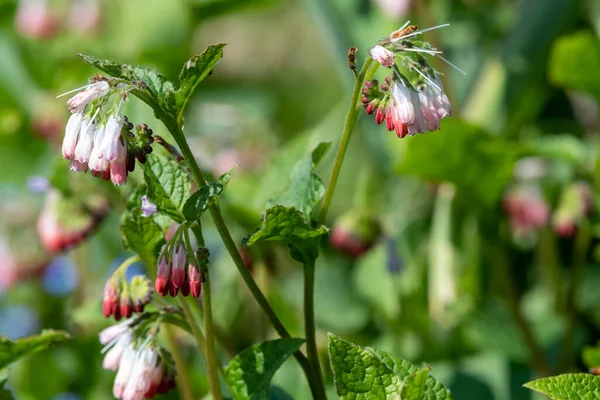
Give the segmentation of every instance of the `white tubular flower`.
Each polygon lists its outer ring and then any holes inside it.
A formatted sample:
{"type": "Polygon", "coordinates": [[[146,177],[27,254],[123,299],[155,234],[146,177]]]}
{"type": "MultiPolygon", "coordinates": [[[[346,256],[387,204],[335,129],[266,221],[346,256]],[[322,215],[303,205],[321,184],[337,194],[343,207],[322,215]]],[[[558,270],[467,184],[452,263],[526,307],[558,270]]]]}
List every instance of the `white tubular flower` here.
{"type": "Polygon", "coordinates": [[[434,83],[441,89],[439,90],[434,87],[430,88],[435,95],[433,104],[437,111],[440,118],[444,118],[447,116],[451,116],[452,113],[450,101],[446,95],[443,91],[443,86],[441,81],[436,73],[434,79],[434,83]]]}
{"type": "Polygon", "coordinates": [[[383,66],[388,67],[392,67],[395,63],[395,55],[390,51],[380,45],[377,45],[370,49],[370,54],[373,58],[375,60],[383,66]]]}
{"type": "Polygon", "coordinates": [[[440,118],[438,114],[437,110],[434,105],[434,95],[430,87],[426,86],[423,90],[418,93],[421,109],[425,118],[427,125],[427,129],[431,131],[440,130],[440,118]]]}
{"type": "Polygon", "coordinates": [[[126,167],[127,161],[127,148],[124,140],[119,136],[117,139],[117,145],[116,152],[114,160],[110,161],[109,168],[110,166],[110,177],[113,184],[121,186],[125,184],[127,180],[127,171],[126,167]]]}
{"type": "Polygon", "coordinates": [[[105,349],[109,349],[106,353],[104,357],[103,364],[103,368],[109,370],[116,371],[119,366],[120,361],[123,354],[126,348],[131,344],[132,340],[132,336],[130,332],[126,332],[121,335],[114,341],[109,344],[105,349]]]}
{"type": "Polygon", "coordinates": [[[133,345],[129,344],[131,345],[127,346],[121,357],[118,370],[113,386],[113,395],[119,399],[123,398],[124,392],[132,374],[136,360],[139,352],[134,349],[133,345]]]}
{"type": "Polygon", "coordinates": [[[151,348],[147,347],[139,351],[123,394],[123,400],[132,400],[143,399],[150,385],[150,376],[157,362],[157,354],[151,348]]]}
{"type": "Polygon", "coordinates": [[[72,159],[74,155],[77,143],[78,136],[80,131],[83,120],[83,116],[82,113],[76,113],[71,115],[66,125],[65,134],[62,145],[62,154],[65,159],[72,159]]]}
{"type": "Polygon", "coordinates": [[[105,157],[109,161],[115,160],[117,156],[121,132],[124,123],[123,118],[119,115],[111,115],[108,120],[106,125],[105,134],[104,140],[101,148],[100,158],[105,157]]]}
{"type": "Polygon", "coordinates": [[[99,340],[102,345],[107,345],[129,330],[132,320],[128,319],[119,323],[106,328],[99,333],[99,340]]]}
{"type": "Polygon", "coordinates": [[[148,381],[149,379],[148,387],[146,393],[146,398],[152,398],[156,393],[163,379],[164,374],[162,365],[159,361],[154,368],[150,371],[148,381]]]}
{"type": "Polygon", "coordinates": [[[103,142],[105,134],[105,126],[101,125],[97,127],[97,128],[94,134],[94,141],[92,150],[89,158],[88,165],[92,173],[97,172],[102,172],[108,168],[108,162],[105,158],[100,158],[101,146],[103,142]]]}
{"type": "Polygon", "coordinates": [[[77,144],[75,151],[74,158],[81,163],[87,163],[93,148],[94,142],[94,132],[96,128],[96,124],[92,121],[84,118],[81,128],[77,144]]]}
{"type": "Polygon", "coordinates": [[[411,103],[415,110],[415,118],[412,124],[408,124],[408,132],[411,137],[418,133],[422,133],[426,131],[428,127],[426,121],[424,114],[421,109],[418,94],[415,92],[411,91],[411,103]]]}
{"type": "Polygon", "coordinates": [[[84,90],[80,92],[67,101],[67,105],[70,112],[75,113],[81,112],[87,104],[96,99],[105,96],[109,91],[110,87],[107,81],[101,80],[90,85],[84,90]]]}
{"type": "Polygon", "coordinates": [[[405,124],[413,124],[415,117],[415,109],[413,104],[411,101],[411,90],[404,85],[394,81],[390,89],[398,119],[405,124]]]}

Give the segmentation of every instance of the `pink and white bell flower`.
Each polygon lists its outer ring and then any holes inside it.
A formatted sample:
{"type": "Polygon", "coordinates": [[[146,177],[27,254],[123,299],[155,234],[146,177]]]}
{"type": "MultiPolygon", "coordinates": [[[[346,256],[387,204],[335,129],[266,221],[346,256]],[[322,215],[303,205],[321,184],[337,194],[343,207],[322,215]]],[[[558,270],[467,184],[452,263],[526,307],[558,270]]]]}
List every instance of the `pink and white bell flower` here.
{"type": "Polygon", "coordinates": [[[70,112],[75,113],[82,112],[86,105],[92,101],[108,94],[110,87],[109,83],[104,80],[100,80],[89,85],[82,91],[78,93],[67,101],[67,105],[70,112]]]}
{"type": "Polygon", "coordinates": [[[125,141],[121,136],[117,140],[117,144],[115,158],[109,162],[110,176],[111,181],[115,185],[122,186],[126,184],[127,178],[127,149],[125,141]]]}
{"type": "Polygon", "coordinates": [[[412,124],[414,121],[416,113],[414,104],[411,99],[411,91],[405,84],[394,81],[389,89],[391,93],[397,118],[404,124],[412,124]]]}
{"type": "Polygon", "coordinates": [[[107,345],[112,342],[120,336],[124,334],[130,330],[131,325],[133,321],[132,319],[129,319],[108,327],[102,330],[99,334],[99,340],[102,345],[107,345]]]}
{"type": "Polygon", "coordinates": [[[440,119],[453,115],[452,114],[451,104],[447,96],[444,92],[442,83],[437,74],[436,73],[433,80],[438,87],[432,87],[431,89],[434,96],[434,105],[437,111],[440,119]]]}
{"type": "Polygon", "coordinates": [[[84,119],[81,128],[78,138],[74,156],[74,159],[82,163],[87,163],[90,157],[93,147],[96,128],[96,124],[92,120],[84,119]]]}
{"type": "Polygon", "coordinates": [[[72,159],[74,156],[78,138],[84,119],[82,112],[72,114],[67,123],[65,130],[65,134],[62,145],[62,154],[65,159],[72,159]]]}
{"type": "Polygon", "coordinates": [[[119,144],[124,123],[123,117],[117,113],[110,115],[106,124],[104,139],[102,143],[99,155],[100,159],[104,157],[109,161],[115,160],[119,151],[119,144]]]}
{"type": "Polygon", "coordinates": [[[117,371],[122,357],[127,347],[131,345],[132,341],[132,337],[131,332],[127,331],[119,336],[106,346],[103,350],[105,354],[103,362],[103,368],[108,370],[117,371]]]}
{"type": "Polygon", "coordinates": [[[369,52],[372,58],[380,64],[385,67],[393,67],[395,63],[395,55],[390,51],[381,45],[377,45],[371,48],[369,52]]]}
{"type": "Polygon", "coordinates": [[[185,270],[187,263],[187,253],[185,247],[182,243],[178,243],[175,247],[172,258],[172,277],[171,277],[174,287],[178,288],[182,285],[185,279],[186,272],[185,270]]]}
{"type": "Polygon", "coordinates": [[[127,384],[123,393],[123,400],[132,400],[143,399],[150,386],[152,373],[156,367],[158,362],[158,356],[155,350],[150,347],[144,347],[138,351],[136,359],[127,384]]]}
{"type": "Polygon", "coordinates": [[[126,347],[120,359],[118,370],[113,386],[113,395],[118,399],[122,399],[124,394],[125,389],[132,375],[133,370],[137,359],[138,351],[134,348],[133,344],[126,347]]]}
{"type": "Polygon", "coordinates": [[[105,134],[105,129],[104,125],[99,125],[96,129],[94,136],[93,148],[89,157],[88,164],[89,168],[94,176],[99,176],[103,171],[107,170],[109,164],[106,159],[100,157],[101,150],[101,146],[103,142],[105,134]]]}

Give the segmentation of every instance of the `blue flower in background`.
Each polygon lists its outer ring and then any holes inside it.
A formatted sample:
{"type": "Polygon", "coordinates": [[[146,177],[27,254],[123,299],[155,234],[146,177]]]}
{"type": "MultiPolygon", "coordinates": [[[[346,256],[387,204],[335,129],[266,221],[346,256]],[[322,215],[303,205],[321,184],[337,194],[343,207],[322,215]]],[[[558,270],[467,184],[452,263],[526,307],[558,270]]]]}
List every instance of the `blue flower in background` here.
{"type": "Polygon", "coordinates": [[[46,293],[58,297],[67,295],[73,291],[77,286],[79,282],[79,273],[75,264],[67,257],[57,257],[47,268],[42,278],[42,285],[46,293]]]}

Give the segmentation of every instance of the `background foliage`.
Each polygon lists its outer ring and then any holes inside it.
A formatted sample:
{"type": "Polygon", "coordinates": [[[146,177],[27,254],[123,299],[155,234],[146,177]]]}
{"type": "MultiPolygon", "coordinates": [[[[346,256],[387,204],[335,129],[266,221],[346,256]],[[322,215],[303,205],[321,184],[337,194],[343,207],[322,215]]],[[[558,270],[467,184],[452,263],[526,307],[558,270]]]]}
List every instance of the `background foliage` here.
{"type": "MultiPolygon", "coordinates": [[[[328,331],[360,345],[371,346],[432,367],[432,374],[447,385],[458,399],[533,399],[537,395],[521,386],[543,373],[582,372],[600,365],[595,343],[600,337],[600,260],[597,212],[592,212],[572,237],[559,237],[548,223],[529,238],[514,238],[502,206],[502,197],[514,180],[515,164],[525,156],[541,157],[545,172],[539,183],[551,208],[557,210],[563,189],[572,181],[588,181],[595,201],[598,193],[598,104],[600,93],[600,7],[595,0],[436,0],[407,2],[408,11],[394,14],[370,0],[127,0],[101,0],[97,23],[87,29],[68,17],[73,1],[49,0],[56,28],[34,35],[17,20],[17,1],[0,0],[0,333],[13,340],[49,329],[69,331],[71,340],[60,339],[48,349],[11,364],[7,385],[17,399],[109,399],[113,373],[102,369],[98,331],[109,324],[101,315],[102,288],[110,270],[130,254],[122,249],[118,217],[142,172],[138,170],[122,190],[67,172],[58,151],[67,114],[63,100],[53,96],[82,85],[96,71],[76,57],[76,52],[157,69],[176,83],[182,62],[212,43],[227,43],[222,61],[189,102],[185,128],[200,165],[216,177],[239,165],[220,200],[237,243],[260,226],[260,216],[271,199],[294,198],[289,183],[298,161],[305,160],[305,173],[328,177],[334,155],[332,150],[319,162],[308,156],[319,143],[339,140],[352,81],[346,58],[348,46],[355,45],[362,60],[371,45],[410,19],[424,27],[449,22],[452,26],[426,36],[468,74],[464,76],[438,62],[455,115],[443,121],[441,131],[401,140],[362,116],[353,138],[327,224],[334,227],[350,219],[362,235],[375,220],[379,240],[357,260],[322,242],[316,272],[316,314],[319,344],[325,361],[328,331]],[[58,189],[68,180],[81,196],[100,194],[110,202],[109,213],[84,243],[63,254],[51,254],[42,248],[35,227],[45,196],[27,191],[29,177],[46,175],[58,189]]],[[[205,231],[214,269],[214,311],[219,337],[219,356],[225,360],[256,343],[277,338],[237,274],[212,227],[205,231]]],[[[272,242],[259,242],[247,254],[254,275],[292,335],[302,337],[302,276],[299,265],[289,256],[285,244],[273,248],[272,242]]],[[[298,364],[289,359],[275,374],[272,382],[297,399],[311,398],[298,364]]],[[[130,100],[125,113],[134,121],[146,121],[160,136],[170,137],[145,104],[130,100]]],[[[198,354],[188,351],[196,391],[206,394],[208,383],[198,354]]],[[[66,209],[62,217],[77,227],[90,225],[66,209]]],[[[335,398],[332,370],[326,369],[328,393],[335,398]]],[[[193,343],[183,333],[178,340],[193,349],[193,343]]],[[[322,190],[317,176],[309,190],[322,190]]]]}

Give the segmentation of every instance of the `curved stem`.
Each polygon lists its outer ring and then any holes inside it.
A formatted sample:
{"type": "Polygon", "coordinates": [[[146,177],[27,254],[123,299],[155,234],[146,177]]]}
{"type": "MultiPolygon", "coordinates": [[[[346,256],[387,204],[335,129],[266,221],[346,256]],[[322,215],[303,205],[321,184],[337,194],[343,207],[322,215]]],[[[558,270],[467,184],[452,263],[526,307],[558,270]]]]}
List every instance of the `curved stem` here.
{"type": "Polygon", "coordinates": [[[179,303],[188,322],[192,330],[193,335],[196,341],[198,347],[206,362],[206,340],[199,326],[196,321],[192,312],[187,303],[186,299],[182,296],[178,296],[179,303]]]}
{"type": "Polygon", "coordinates": [[[320,214],[318,220],[321,224],[325,222],[333,196],[339,175],[352,133],[360,111],[359,100],[361,93],[361,89],[364,81],[371,78],[379,65],[378,63],[373,63],[373,59],[370,56],[365,62],[354,84],[350,103],[350,107],[346,116],[343,132],[331,175],[324,198],[320,214]]]}
{"type": "MultiPolygon", "coordinates": [[[[239,272],[251,293],[278,333],[283,338],[290,338],[291,336],[274,312],[267,300],[260,290],[249,271],[247,270],[222,216],[219,205],[217,200],[209,205],[209,210],[217,229],[226,248],[239,272]]],[[[182,129],[167,119],[161,119],[172,135],[189,166],[193,177],[199,186],[208,184],[196,161],[186,140],[182,129]]],[[[301,366],[306,376],[314,397],[320,392],[319,386],[315,377],[308,359],[299,351],[295,351],[294,356],[301,366]]],[[[323,391],[322,396],[326,396],[323,391]]]]}
{"type": "Polygon", "coordinates": [[[165,335],[174,360],[177,372],[176,378],[177,382],[177,388],[182,399],[187,400],[193,400],[195,399],[188,370],[180,348],[176,340],[171,326],[167,324],[164,327],[165,335]]]}
{"type": "MultiPolygon", "coordinates": [[[[319,385],[319,395],[325,392],[318,351],[316,341],[316,333],[314,311],[314,292],[315,270],[315,260],[310,260],[304,264],[304,316],[305,328],[306,344],[308,359],[311,364],[319,385]]],[[[325,400],[325,397],[314,397],[317,399],[321,398],[325,400]]]]}

